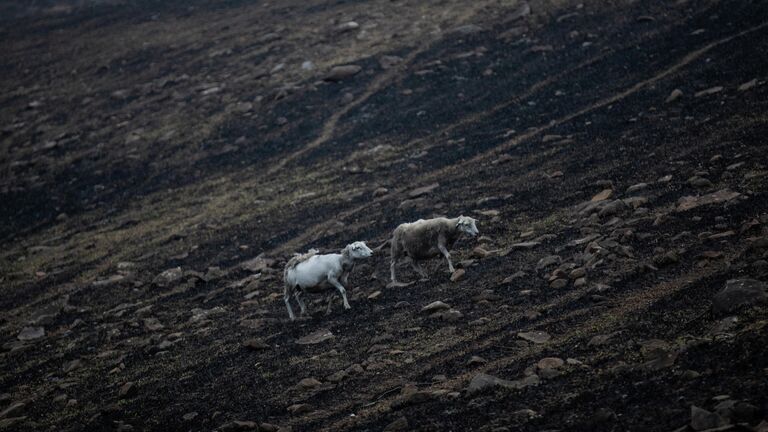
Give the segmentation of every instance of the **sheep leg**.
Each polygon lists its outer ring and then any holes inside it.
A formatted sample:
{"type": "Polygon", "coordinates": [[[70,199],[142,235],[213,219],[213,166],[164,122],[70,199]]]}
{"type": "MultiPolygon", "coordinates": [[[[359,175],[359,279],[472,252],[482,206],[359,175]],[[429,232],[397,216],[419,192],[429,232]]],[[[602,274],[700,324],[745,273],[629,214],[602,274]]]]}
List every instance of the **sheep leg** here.
{"type": "Polygon", "coordinates": [[[343,305],[345,309],[351,309],[351,307],[348,302],[346,294],[346,290],[337,279],[335,276],[329,276],[328,280],[331,284],[335,286],[341,295],[343,300],[343,305]]]}
{"type": "Polygon", "coordinates": [[[440,251],[446,259],[448,263],[449,270],[452,274],[455,270],[451,260],[450,254],[446,248],[443,244],[438,244],[438,247],[440,251]]]}
{"type": "Polygon", "coordinates": [[[289,317],[291,321],[295,320],[295,316],[291,306],[290,303],[290,292],[291,290],[287,287],[286,286],[284,293],[284,301],[288,311],[289,317]]]}
{"type": "Polygon", "coordinates": [[[297,290],[294,294],[294,297],[299,305],[301,309],[301,315],[304,315],[306,311],[306,306],[302,299],[301,298],[301,292],[297,290]]]}
{"type": "Polygon", "coordinates": [[[334,298],[332,294],[329,294],[327,297],[328,301],[327,302],[327,306],[325,315],[327,316],[331,314],[333,298],[334,298]]]}

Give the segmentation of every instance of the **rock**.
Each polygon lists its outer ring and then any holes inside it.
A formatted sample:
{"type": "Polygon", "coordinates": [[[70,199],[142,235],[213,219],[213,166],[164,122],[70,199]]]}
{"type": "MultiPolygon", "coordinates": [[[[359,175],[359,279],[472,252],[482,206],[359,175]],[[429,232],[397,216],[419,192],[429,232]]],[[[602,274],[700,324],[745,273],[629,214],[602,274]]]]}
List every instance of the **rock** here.
{"type": "Polygon", "coordinates": [[[127,382],[121,386],[118,392],[118,397],[121,399],[129,398],[134,396],[139,392],[134,382],[127,382]]]}
{"type": "Polygon", "coordinates": [[[694,187],[701,189],[709,189],[713,187],[713,183],[709,180],[705,178],[698,176],[693,176],[687,180],[687,183],[694,187]]]}
{"type": "Polygon", "coordinates": [[[521,332],[517,333],[517,336],[522,339],[529,341],[536,344],[543,344],[549,341],[551,337],[548,333],[541,331],[532,331],[528,332],[521,332]]]}
{"type": "Polygon", "coordinates": [[[219,427],[218,430],[224,432],[247,431],[254,430],[258,430],[258,425],[256,422],[250,421],[233,420],[219,427]]]}
{"type": "Polygon", "coordinates": [[[38,339],[45,336],[45,331],[43,327],[24,327],[17,336],[17,339],[21,341],[26,341],[38,339]]]}
{"type": "Polygon", "coordinates": [[[408,195],[411,199],[423,196],[428,194],[432,192],[439,187],[439,183],[434,183],[429,185],[417,188],[410,191],[408,195]]]}
{"type": "Polygon", "coordinates": [[[243,346],[247,348],[255,351],[269,349],[270,345],[266,343],[260,338],[251,338],[243,341],[243,346]]]}
{"type": "Polygon", "coordinates": [[[333,67],[329,72],[323,79],[330,82],[336,82],[348,79],[354,76],[359,73],[362,69],[359,65],[342,65],[333,67]]]}
{"type": "Polygon", "coordinates": [[[176,267],[164,271],[156,276],[153,280],[152,283],[161,287],[166,287],[173,283],[177,281],[182,277],[183,273],[181,267],[176,267]]]}
{"type": "Polygon", "coordinates": [[[409,423],[405,417],[400,417],[389,424],[384,428],[384,432],[394,432],[405,431],[409,430],[409,423]]]}
{"type": "Polygon", "coordinates": [[[123,275],[114,275],[104,279],[98,280],[93,282],[92,284],[94,287],[101,288],[108,287],[117,284],[127,278],[123,275]]]}
{"type": "Polygon", "coordinates": [[[690,425],[695,431],[699,431],[716,428],[725,424],[725,422],[719,415],[693,405],[691,407],[691,420],[690,425]]]}
{"type": "Polygon", "coordinates": [[[487,360],[479,356],[472,356],[468,362],[467,363],[468,366],[474,366],[481,365],[487,363],[487,360]]]}
{"type": "Polygon", "coordinates": [[[5,418],[13,416],[21,413],[27,404],[20,402],[13,403],[1,412],[0,413],[0,418],[5,418]]]}
{"type": "Polygon", "coordinates": [[[725,314],[734,312],[745,306],[750,306],[755,304],[768,302],[768,296],[766,293],[767,284],[763,282],[752,279],[734,279],[726,282],[726,286],[712,298],[712,304],[713,311],[718,314],[725,314]]]}
{"type": "Polygon", "coordinates": [[[588,341],[588,346],[602,346],[607,345],[611,343],[611,339],[615,336],[615,332],[611,334],[605,335],[597,335],[591,338],[589,342],[588,341]]]}
{"type": "Polygon", "coordinates": [[[590,202],[597,202],[604,201],[610,198],[613,194],[613,190],[611,189],[605,189],[599,193],[591,198],[590,202]]]}
{"type": "Polygon", "coordinates": [[[562,261],[561,257],[557,255],[549,255],[539,260],[536,266],[536,270],[542,270],[553,265],[559,265],[562,261]]]}
{"type": "MultiPolygon", "coordinates": [[[[576,279],[575,279],[573,283],[574,288],[579,288],[585,286],[587,283],[587,278],[585,277],[581,277],[576,279]]],[[[603,296],[597,296],[593,295],[592,298],[595,299],[603,296]]]]}
{"type": "Polygon", "coordinates": [[[308,345],[317,344],[334,338],[335,337],[331,331],[326,329],[321,329],[302,337],[298,339],[296,343],[302,345],[308,345]]]}
{"type": "Polygon", "coordinates": [[[382,292],[379,290],[377,290],[367,296],[367,299],[372,300],[374,300],[378,298],[382,295],[382,292]]]}
{"type": "Polygon", "coordinates": [[[548,357],[541,359],[537,364],[538,369],[558,369],[564,366],[565,363],[563,359],[555,357],[548,357]]]}
{"type": "Polygon", "coordinates": [[[615,215],[619,213],[627,208],[627,204],[623,200],[617,199],[603,206],[598,213],[599,217],[611,216],[615,215]]]}
{"type": "Polygon", "coordinates": [[[561,289],[566,287],[568,283],[569,282],[565,279],[559,278],[552,281],[549,286],[553,289],[561,289]]]}
{"type": "Polygon", "coordinates": [[[197,417],[199,413],[195,412],[190,412],[183,415],[182,418],[185,421],[190,421],[197,417]]]}
{"type": "Polygon", "coordinates": [[[10,428],[18,423],[25,421],[27,418],[26,416],[23,416],[19,417],[11,417],[0,420],[0,430],[11,430],[10,428]]]}
{"type": "Polygon", "coordinates": [[[757,85],[757,79],[753,79],[741,85],[738,88],[739,91],[746,91],[750,89],[751,89],[757,85]]]}
{"type": "Polygon", "coordinates": [[[631,194],[645,189],[648,187],[648,183],[639,183],[629,187],[626,191],[627,194],[631,194]]]}
{"type": "Polygon", "coordinates": [[[450,278],[451,282],[456,282],[462,279],[466,272],[464,269],[456,269],[452,274],[450,278]]]}
{"type": "Polygon", "coordinates": [[[307,60],[303,62],[302,61],[301,68],[303,70],[309,71],[314,70],[315,66],[313,62],[308,60],[307,60]]]}
{"type": "Polygon", "coordinates": [[[249,271],[253,273],[258,273],[263,271],[275,264],[275,259],[267,258],[261,255],[240,264],[240,267],[245,270],[249,271]]]}
{"type": "Polygon", "coordinates": [[[375,190],[374,189],[373,196],[376,197],[380,197],[386,195],[389,191],[388,189],[383,187],[380,187],[375,190]]]}
{"type": "Polygon", "coordinates": [[[577,279],[586,276],[586,270],[584,267],[580,267],[573,270],[569,273],[569,278],[572,279],[577,279]]]}
{"type": "Polygon", "coordinates": [[[354,21],[349,21],[341,24],[336,27],[336,31],[340,33],[343,33],[357,29],[360,27],[358,23],[354,21]]]}
{"type": "Polygon", "coordinates": [[[432,313],[444,310],[450,309],[449,305],[441,301],[435,301],[425,306],[421,309],[421,312],[426,313],[432,313]]]}
{"type": "Polygon", "coordinates": [[[698,92],[693,95],[697,98],[712,95],[720,92],[723,90],[723,86],[716,86],[698,92]]]}
{"type": "Polygon", "coordinates": [[[152,332],[160,330],[164,328],[164,325],[156,318],[147,318],[145,319],[144,320],[144,328],[148,331],[152,332]]]}
{"type": "Polygon", "coordinates": [[[678,89],[674,89],[667,98],[666,97],[665,103],[671,103],[677,100],[684,95],[682,91],[678,89]]]}
{"type": "Polygon", "coordinates": [[[430,318],[443,320],[450,322],[458,321],[459,319],[463,318],[463,314],[459,310],[453,309],[447,309],[449,310],[434,313],[434,314],[430,315],[430,318]]]}
{"type": "Polygon", "coordinates": [[[516,381],[505,380],[494,376],[483,373],[479,373],[473,377],[466,389],[466,393],[470,395],[489,388],[500,387],[516,389],[521,389],[527,387],[527,386],[538,385],[540,381],[537,375],[532,375],[516,381]]]}
{"type": "Polygon", "coordinates": [[[300,380],[297,386],[304,389],[309,389],[317,387],[322,385],[322,383],[318,380],[314,378],[305,378],[301,380],[300,380]]]}
{"type": "Polygon", "coordinates": [[[67,362],[63,365],[63,370],[66,374],[78,368],[82,365],[82,361],[80,359],[77,359],[67,362]]]}
{"type": "Polygon", "coordinates": [[[287,408],[287,409],[290,413],[294,415],[298,415],[306,413],[313,411],[313,406],[305,403],[301,403],[299,404],[295,404],[288,407],[287,408]]]}
{"type": "Polygon", "coordinates": [[[740,193],[732,191],[728,189],[724,189],[705,195],[696,197],[688,196],[682,198],[678,201],[678,205],[675,210],[677,212],[683,212],[702,206],[721,203],[733,200],[741,195],[740,193]]]}
{"type": "Polygon", "coordinates": [[[523,271],[518,271],[513,274],[507,277],[503,280],[502,279],[502,284],[508,284],[517,279],[523,278],[527,276],[527,275],[528,274],[523,271]]]}

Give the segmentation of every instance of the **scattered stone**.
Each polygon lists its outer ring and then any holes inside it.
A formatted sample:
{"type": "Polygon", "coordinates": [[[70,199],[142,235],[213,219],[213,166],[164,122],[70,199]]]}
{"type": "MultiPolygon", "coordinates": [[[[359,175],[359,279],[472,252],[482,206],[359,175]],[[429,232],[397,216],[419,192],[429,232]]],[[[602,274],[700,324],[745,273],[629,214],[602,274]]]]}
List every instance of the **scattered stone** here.
{"type": "Polygon", "coordinates": [[[648,187],[648,183],[639,183],[629,187],[626,191],[627,194],[631,194],[645,189],[648,187]]]}
{"type": "Polygon", "coordinates": [[[494,376],[483,373],[479,373],[473,377],[466,389],[466,393],[470,395],[489,388],[500,387],[516,389],[521,389],[530,386],[538,385],[540,381],[538,376],[535,374],[516,381],[505,380],[494,376]]]}
{"type": "Polygon", "coordinates": [[[218,430],[224,432],[249,431],[254,430],[258,430],[258,425],[256,422],[250,421],[233,420],[219,427],[218,430]]]}
{"type": "Polygon", "coordinates": [[[357,29],[360,27],[358,23],[354,21],[349,21],[341,24],[336,27],[337,32],[342,33],[343,33],[357,29]]]}
{"type": "Polygon", "coordinates": [[[515,250],[515,249],[520,250],[527,250],[535,248],[535,247],[540,245],[541,243],[537,241],[531,241],[527,242],[523,242],[514,244],[510,246],[510,249],[515,250]]]}
{"type": "Polygon", "coordinates": [[[551,335],[545,332],[541,331],[531,331],[529,332],[521,332],[517,333],[517,336],[522,339],[529,341],[535,344],[543,344],[547,342],[551,339],[551,335]]]}
{"type": "Polygon", "coordinates": [[[452,29],[447,32],[449,34],[455,34],[459,35],[464,36],[475,34],[485,30],[480,26],[475,24],[468,24],[462,26],[456,27],[452,29]]]}
{"type": "Polygon", "coordinates": [[[605,205],[599,210],[598,214],[600,217],[611,216],[615,215],[619,213],[627,208],[627,204],[623,200],[617,199],[605,205]]]}
{"type": "Polygon", "coordinates": [[[481,365],[487,363],[487,360],[479,356],[472,356],[466,365],[471,366],[476,366],[481,365]]]}
{"type": "Polygon", "coordinates": [[[452,274],[450,278],[451,282],[456,282],[462,279],[466,272],[464,269],[456,269],[452,274]]]}
{"type": "Polygon", "coordinates": [[[153,284],[162,287],[166,287],[177,281],[182,277],[183,273],[181,267],[176,267],[164,271],[156,276],[153,280],[153,284]]]}
{"type": "Polygon", "coordinates": [[[326,329],[320,329],[298,339],[296,343],[302,345],[308,345],[317,344],[334,338],[335,337],[331,331],[326,329]]]}
{"type": "Polygon", "coordinates": [[[726,423],[719,415],[693,405],[691,407],[691,419],[690,426],[696,431],[701,431],[715,428],[722,426],[726,423]]]}
{"type": "Polygon", "coordinates": [[[63,372],[68,373],[78,368],[82,365],[82,361],[80,359],[76,359],[65,363],[63,367],[63,372]]]}
{"type": "Polygon", "coordinates": [[[266,343],[260,338],[251,338],[243,341],[243,346],[247,348],[255,351],[269,349],[270,345],[266,343]]]}
{"type": "Polygon", "coordinates": [[[14,416],[21,413],[26,405],[25,403],[21,402],[14,402],[0,413],[0,418],[5,418],[14,416]]]}
{"type": "Polygon", "coordinates": [[[367,296],[367,299],[372,300],[374,300],[378,298],[382,295],[382,292],[379,290],[377,290],[367,296]]]}
{"type": "Polygon", "coordinates": [[[152,332],[160,330],[164,328],[164,325],[156,318],[147,318],[143,320],[144,324],[144,328],[148,331],[152,332]]]}
{"type": "Polygon", "coordinates": [[[713,311],[718,314],[725,314],[734,312],[745,306],[749,306],[760,303],[764,303],[768,301],[768,296],[766,293],[767,284],[758,280],[750,279],[734,279],[726,282],[726,286],[713,297],[713,311]]]}
{"type": "Polygon", "coordinates": [[[713,183],[709,180],[700,176],[694,176],[689,178],[687,182],[692,186],[701,189],[709,189],[713,187],[713,183]]]}
{"type": "Polygon", "coordinates": [[[182,418],[185,421],[190,421],[197,417],[199,413],[195,412],[190,412],[183,415],[182,418]]]}
{"type": "Polygon", "coordinates": [[[597,202],[604,201],[610,198],[613,194],[613,190],[611,189],[605,189],[596,195],[592,197],[590,201],[593,202],[597,202]]]}
{"type": "Polygon", "coordinates": [[[313,406],[309,404],[303,403],[299,403],[301,404],[295,404],[288,407],[287,408],[287,409],[290,413],[294,415],[298,415],[310,412],[313,410],[313,406]]]}
{"type": "Polygon", "coordinates": [[[327,75],[323,78],[325,81],[334,82],[342,81],[350,78],[354,76],[359,73],[363,69],[357,65],[342,65],[333,67],[327,75]]]}
{"type": "Polygon", "coordinates": [[[16,338],[22,341],[26,341],[38,339],[45,336],[45,331],[43,327],[24,327],[19,333],[16,338]]]}
{"type": "Polygon", "coordinates": [[[566,287],[568,283],[569,282],[565,279],[559,278],[552,281],[549,286],[553,289],[561,289],[566,287]]]}
{"type": "Polygon", "coordinates": [[[134,382],[127,382],[121,386],[118,392],[118,398],[123,399],[129,398],[134,396],[139,392],[134,382]]]}
{"type": "Polygon", "coordinates": [[[434,183],[429,185],[417,188],[410,191],[408,195],[411,199],[423,196],[428,194],[432,192],[439,187],[439,183],[434,183]]]}
{"type": "Polygon", "coordinates": [[[746,91],[750,89],[751,89],[757,85],[757,79],[753,79],[741,85],[738,88],[739,91],[746,91]]]}
{"type": "Polygon", "coordinates": [[[563,359],[555,357],[547,357],[540,360],[537,364],[538,369],[558,369],[564,366],[565,363],[563,359]]]}
{"type": "Polygon", "coordinates": [[[740,193],[732,191],[728,189],[724,189],[705,195],[696,197],[688,196],[682,198],[678,201],[678,205],[675,211],[678,212],[683,212],[702,206],[721,203],[733,200],[741,195],[740,193]]]}
{"type": "Polygon", "coordinates": [[[314,378],[305,378],[301,380],[300,380],[297,386],[302,388],[304,389],[308,389],[315,388],[322,385],[322,383],[318,380],[314,378]]]}
{"type": "Polygon", "coordinates": [[[389,424],[384,428],[384,432],[396,432],[405,431],[409,430],[409,423],[405,417],[400,417],[389,424]]]}
{"type": "Polygon", "coordinates": [[[433,313],[444,310],[450,309],[449,305],[441,301],[435,301],[425,306],[421,309],[421,312],[426,313],[433,313]]]}
{"type": "Polygon", "coordinates": [[[712,95],[720,92],[724,89],[723,88],[722,86],[715,86],[695,93],[694,97],[698,98],[700,97],[712,95]]]}
{"type": "Polygon", "coordinates": [[[374,189],[373,196],[376,197],[380,197],[386,195],[389,191],[388,189],[383,187],[380,187],[375,190],[374,189]]]}
{"type": "Polygon", "coordinates": [[[459,310],[451,308],[447,310],[434,313],[430,315],[430,318],[437,319],[450,322],[458,321],[459,319],[463,318],[463,314],[459,310]]]}
{"type": "Polygon", "coordinates": [[[271,258],[267,258],[261,255],[260,255],[252,259],[244,262],[240,264],[240,267],[245,270],[255,273],[263,272],[275,264],[275,260],[271,258]]]}
{"type": "Polygon", "coordinates": [[[557,255],[549,255],[539,260],[536,266],[536,270],[542,270],[553,265],[559,265],[562,261],[561,257],[557,255]]]}
{"type": "Polygon", "coordinates": [[[684,95],[682,91],[678,89],[674,89],[667,98],[666,97],[665,103],[671,103],[677,100],[684,95]]]}

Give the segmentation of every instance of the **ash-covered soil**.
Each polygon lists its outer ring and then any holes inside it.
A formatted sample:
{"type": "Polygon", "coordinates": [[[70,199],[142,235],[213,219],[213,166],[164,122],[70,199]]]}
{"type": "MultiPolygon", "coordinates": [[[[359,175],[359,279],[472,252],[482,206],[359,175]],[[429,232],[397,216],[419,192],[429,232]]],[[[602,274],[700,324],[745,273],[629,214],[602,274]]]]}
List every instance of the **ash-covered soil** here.
{"type": "Polygon", "coordinates": [[[768,3],[761,1],[434,0],[430,1],[135,1],[0,1],[0,196],[0,429],[19,431],[133,430],[432,431],[618,431],[768,431],[768,158],[768,3]],[[423,281],[404,264],[398,273],[412,285],[390,289],[388,247],[356,267],[347,287],[352,310],[344,310],[337,296],[327,317],[324,297],[314,298],[308,314],[290,323],[282,298],[282,267],[291,254],[314,247],[328,253],[358,239],[379,247],[400,222],[462,214],[477,218],[481,238],[460,240],[451,254],[460,271],[451,277],[443,260],[428,261],[429,280],[423,281]]]}

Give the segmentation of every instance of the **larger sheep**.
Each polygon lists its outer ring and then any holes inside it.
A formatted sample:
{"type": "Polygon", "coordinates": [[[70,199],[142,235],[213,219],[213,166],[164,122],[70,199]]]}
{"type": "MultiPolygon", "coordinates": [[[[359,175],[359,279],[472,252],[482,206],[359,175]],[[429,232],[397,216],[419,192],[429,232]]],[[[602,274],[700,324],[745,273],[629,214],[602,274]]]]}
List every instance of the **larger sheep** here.
{"type": "Polygon", "coordinates": [[[447,260],[449,271],[454,272],[449,250],[463,233],[473,237],[477,236],[479,232],[476,226],[476,220],[470,217],[460,216],[456,219],[437,218],[401,224],[394,230],[391,240],[391,262],[390,266],[392,286],[403,286],[396,281],[395,268],[398,260],[404,257],[408,257],[412,266],[423,278],[427,277],[426,272],[418,265],[417,261],[443,256],[447,260]]]}
{"type": "Polygon", "coordinates": [[[354,266],[356,260],[367,258],[371,256],[373,252],[364,242],[358,241],[348,245],[338,254],[318,254],[318,250],[312,249],[304,254],[297,254],[287,262],[284,272],[284,299],[290,319],[294,320],[295,316],[290,303],[290,297],[293,296],[301,308],[301,314],[305,313],[306,307],[301,298],[301,294],[308,293],[320,293],[334,288],[338,290],[343,300],[344,309],[351,309],[346,296],[346,290],[342,283],[346,284],[349,275],[354,266]]]}

